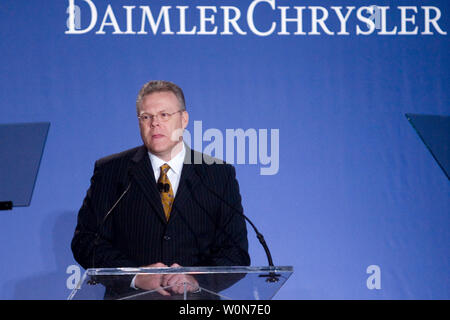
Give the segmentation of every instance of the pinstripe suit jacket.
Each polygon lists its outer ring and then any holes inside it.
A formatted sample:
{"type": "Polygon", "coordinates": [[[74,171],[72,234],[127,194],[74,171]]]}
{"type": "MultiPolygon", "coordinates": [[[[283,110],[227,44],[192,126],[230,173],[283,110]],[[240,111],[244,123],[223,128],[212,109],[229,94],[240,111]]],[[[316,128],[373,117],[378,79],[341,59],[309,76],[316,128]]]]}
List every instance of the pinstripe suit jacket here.
{"type": "Polygon", "coordinates": [[[233,166],[226,164],[209,164],[192,160],[203,159],[203,155],[188,148],[170,218],[166,221],[147,150],[144,145],[97,160],[90,186],[78,215],[78,220],[71,246],[76,261],[85,268],[114,267],[138,267],[160,262],[169,266],[174,263],[186,266],[250,265],[245,219],[231,207],[242,210],[240,193],[233,166]],[[129,185],[129,189],[106,220],[102,222],[106,214],[129,185]]]}

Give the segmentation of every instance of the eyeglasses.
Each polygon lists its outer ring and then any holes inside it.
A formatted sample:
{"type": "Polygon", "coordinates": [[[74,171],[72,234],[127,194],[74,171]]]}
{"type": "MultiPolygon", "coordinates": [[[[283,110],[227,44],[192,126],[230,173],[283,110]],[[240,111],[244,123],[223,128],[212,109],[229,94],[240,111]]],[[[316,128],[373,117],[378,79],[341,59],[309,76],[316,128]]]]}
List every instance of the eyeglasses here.
{"type": "Polygon", "coordinates": [[[155,115],[151,115],[146,113],[142,113],[142,114],[138,116],[139,120],[144,123],[149,123],[156,119],[157,120],[162,122],[166,122],[170,120],[171,116],[172,116],[177,113],[182,112],[184,111],[182,110],[178,110],[178,111],[171,113],[163,112],[159,112],[159,113],[155,115]]]}

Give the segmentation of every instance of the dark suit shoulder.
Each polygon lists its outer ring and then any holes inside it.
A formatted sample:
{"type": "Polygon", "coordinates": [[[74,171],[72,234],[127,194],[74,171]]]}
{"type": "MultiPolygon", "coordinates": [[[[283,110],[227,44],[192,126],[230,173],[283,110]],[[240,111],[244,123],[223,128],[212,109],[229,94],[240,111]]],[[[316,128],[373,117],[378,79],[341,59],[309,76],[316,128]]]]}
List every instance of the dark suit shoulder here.
{"type": "Polygon", "coordinates": [[[222,160],[194,150],[192,150],[192,157],[193,163],[195,167],[195,171],[204,179],[209,183],[216,188],[220,188],[228,183],[230,179],[234,179],[236,174],[234,166],[231,165],[222,160]]]}
{"type": "Polygon", "coordinates": [[[232,166],[231,165],[226,163],[225,161],[197,151],[192,149],[188,149],[191,153],[191,158],[187,158],[186,160],[191,163],[195,165],[200,165],[206,170],[230,170],[232,166]]]}
{"type": "Polygon", "coordinates": [[[99,167],[112,166],[114,166],[121,163],[127,162],[131,160],[135,157],[137,153],[140,153],[145,152],[145,147],[143,146],[139,146],[124,151],[106,156],[101,158],[96,161],[96,165],[99,167]]]}
{"type": "Polygon", "coordinates": [[[223,161],[219,162],[216,162],[212,163],[206,162],[202,163],[202,166],[203,170],[204,170],[210,174],[217,175],[224,175],[228,176],[234,174],[235,174],[235,170],[234,166],[223,161]]]}

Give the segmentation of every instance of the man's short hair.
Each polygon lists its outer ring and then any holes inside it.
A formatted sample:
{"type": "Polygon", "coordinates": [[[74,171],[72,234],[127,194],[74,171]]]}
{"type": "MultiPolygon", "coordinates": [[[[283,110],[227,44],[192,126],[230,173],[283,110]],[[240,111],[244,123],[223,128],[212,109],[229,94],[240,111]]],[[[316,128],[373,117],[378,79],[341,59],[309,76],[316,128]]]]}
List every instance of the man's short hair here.
{"type": "Polygon", "coordinates": [[[186,111],[185,100],[184,95],[182,89],[175,84],[171,82],[162,80],[153,80],[146,83],[140,90],[136,102],[136,109],[139,116],[139,111],[145,96],[157,92],[172,92],[177,98],[179,102],[180,106],[180,110],[186,111]]]}

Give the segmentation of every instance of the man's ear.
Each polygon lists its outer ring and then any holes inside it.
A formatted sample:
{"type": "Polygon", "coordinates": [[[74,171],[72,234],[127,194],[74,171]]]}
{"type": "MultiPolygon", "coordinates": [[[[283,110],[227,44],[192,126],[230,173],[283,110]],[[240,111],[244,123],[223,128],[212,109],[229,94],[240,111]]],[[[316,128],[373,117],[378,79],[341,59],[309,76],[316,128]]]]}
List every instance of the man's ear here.
{"type": "Polygon", "coordinates": [[[187,111],[183,111],[181,114],[182,118],[182,123],[183,129],[186,129],[187,126],[189,121],[189,115],[187,111]]]}

